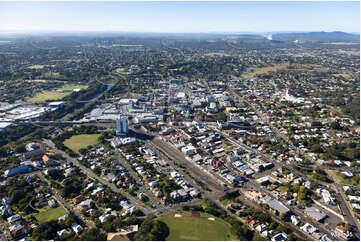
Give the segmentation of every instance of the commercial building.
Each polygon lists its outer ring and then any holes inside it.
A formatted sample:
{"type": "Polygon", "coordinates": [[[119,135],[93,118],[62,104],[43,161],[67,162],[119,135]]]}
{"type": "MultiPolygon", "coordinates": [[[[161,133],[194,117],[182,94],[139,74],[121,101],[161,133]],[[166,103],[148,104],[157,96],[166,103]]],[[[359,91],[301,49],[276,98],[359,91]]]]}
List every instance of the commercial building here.
{"type": "Polygon", "coordinates": [[[119,136],[124,136],[128,134],[129,130],[128,121],[128,117],[126,116],[120,116],[116,121],[116,135],[119,136]]]}
{"type": "Polygon", "coordinates": [[[305,213],[310,217],[316,221],[319,222],[326,218],[327,216],[328,215],[318,209],[314,207],[309,207],[305,209],[305,213]]]}

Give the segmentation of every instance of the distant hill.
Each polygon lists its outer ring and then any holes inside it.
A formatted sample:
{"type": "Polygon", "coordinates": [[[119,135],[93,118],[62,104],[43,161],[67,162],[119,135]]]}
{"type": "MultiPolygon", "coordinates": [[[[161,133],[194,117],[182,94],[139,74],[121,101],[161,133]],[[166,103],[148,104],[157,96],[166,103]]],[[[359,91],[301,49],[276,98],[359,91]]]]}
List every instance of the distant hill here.
{"type": "Polygon", "coordinates": [[[291,41],[296,40],[310,41],[329,42],[359,42],[360,40],[360,35],[358,34],[354,34],[336,31],[337,32],[317,32],[295,33],[276,33],[272,35],[274,41],[275,40],[291,41]]]}

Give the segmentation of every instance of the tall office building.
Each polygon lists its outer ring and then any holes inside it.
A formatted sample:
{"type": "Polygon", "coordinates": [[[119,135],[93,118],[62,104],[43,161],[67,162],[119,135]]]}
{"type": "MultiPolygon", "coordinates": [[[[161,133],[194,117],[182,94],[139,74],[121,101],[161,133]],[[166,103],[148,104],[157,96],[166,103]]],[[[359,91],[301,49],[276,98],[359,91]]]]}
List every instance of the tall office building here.
{"type": "Polygon", "coordinates": [[[116,121],[116,135],[118,136],[127,135],[129,131],[128,122],[128,117],[126,116],[120,116],[116,121]]]}

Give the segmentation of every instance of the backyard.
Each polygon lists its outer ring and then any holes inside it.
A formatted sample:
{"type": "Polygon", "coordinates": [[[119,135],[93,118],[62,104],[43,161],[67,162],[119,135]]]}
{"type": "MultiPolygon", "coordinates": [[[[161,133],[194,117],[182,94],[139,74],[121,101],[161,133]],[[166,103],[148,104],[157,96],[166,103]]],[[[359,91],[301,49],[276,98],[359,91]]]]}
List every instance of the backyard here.
{"type": "Polygon", "coordinates": [[[47,207],[46,209],[35,215],[35,218],[40,222],[38,223],[43,223],[48,221],[55,220],[64,215],[68,213],[62,206],[57,206],[59,207],[53,208],[47,207]]]}

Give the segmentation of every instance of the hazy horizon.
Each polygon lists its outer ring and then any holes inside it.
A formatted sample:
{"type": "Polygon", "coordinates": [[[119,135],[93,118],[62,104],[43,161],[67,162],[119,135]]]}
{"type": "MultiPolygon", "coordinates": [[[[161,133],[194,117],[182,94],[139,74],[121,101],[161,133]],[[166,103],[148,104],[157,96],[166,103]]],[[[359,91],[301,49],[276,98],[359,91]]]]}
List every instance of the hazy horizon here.
{"type": "Polygon", "coordinates": [[[130,33],[166,33],[170,34],[199,33],[260,33],[283,32],[328,32],[339,31],[351,33],[360,33],[360,2],[0,2],[0,32],[30,33],[59,32],[104,32],[113,33],[117,32],[130,33]]]}

